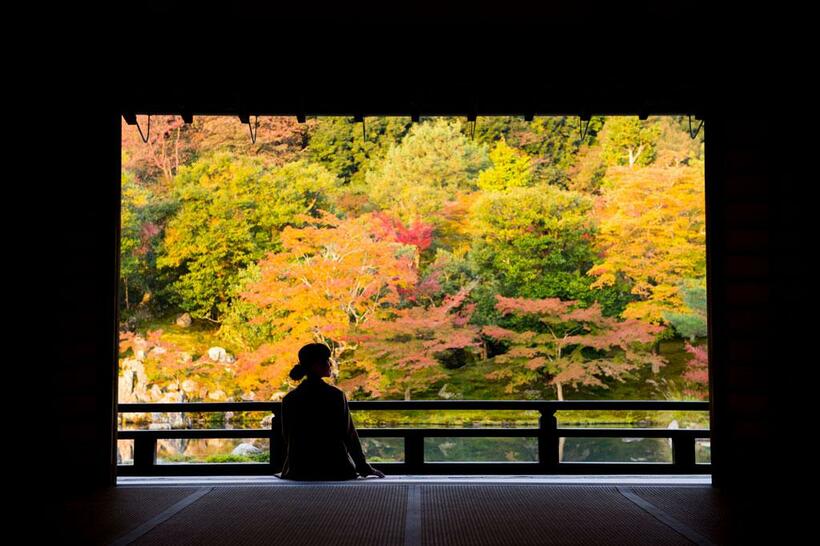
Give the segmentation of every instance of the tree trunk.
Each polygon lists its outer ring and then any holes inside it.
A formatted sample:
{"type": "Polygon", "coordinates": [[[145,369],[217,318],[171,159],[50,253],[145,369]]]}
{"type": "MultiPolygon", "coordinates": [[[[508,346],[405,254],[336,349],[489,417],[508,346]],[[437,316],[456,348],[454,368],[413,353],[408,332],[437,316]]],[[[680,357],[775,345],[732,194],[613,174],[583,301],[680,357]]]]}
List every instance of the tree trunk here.
{"type": "Polygon", "coordinates": [[[641,144],[633,156],[633,152],[631,148],[629,150],[629,168],[633,168],[635,163],[640,155],[645,145],[641,144]]]}
{"type": "Polygon", "coordinates": [[[124,283],[125,307],[127,311],[129,308],[129,297],[128,290],[127,277],[123,277],[124,283]]]}
{"type": "MultiPolygon", "coordinates": [[[[559,463],[563,458],[564,446],[566,438],[562,437],[559,437],[559,444],[558,457],[559,463]]],[[[563,393],[563,388],[561,383],[557,381],[556,385],[557,393],[557,398],[560,402],[564,400],[563,393]]]]}
{"type": "Polygon", "coordinates": [[[410,387],[407,387],[405,391],[405,400],[411,400],[411,391],[410,387]]]}

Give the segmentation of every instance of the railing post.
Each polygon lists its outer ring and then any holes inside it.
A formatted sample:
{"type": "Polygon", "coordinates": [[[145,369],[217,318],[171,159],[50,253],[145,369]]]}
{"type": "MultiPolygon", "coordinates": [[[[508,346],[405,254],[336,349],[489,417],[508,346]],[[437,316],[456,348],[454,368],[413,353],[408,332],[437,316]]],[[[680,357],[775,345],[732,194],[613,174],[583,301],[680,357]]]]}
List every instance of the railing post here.
{"type": "Polygon", "coordinates": [[[139,475],[152,475],[156,461],[156,451],[157,443],[156,438],[152,433],[135,435],[134,442],[134,467],[139,475]]]}
{"type": "Polygon", "coordinates": [[[404,438],[405,446],[404,452],[405,460],[405,466],[407,474],[417,474],[421,473],[424,462],[424,436],[416,431],[408,431],[404,438]]]}
{"type": "Polygon", "coordinates": [[[539,463],[542,473],[553,473],[557,472],[559,463],[559,439],[557,427],[557,420],[555,416],[555,408],[550,406],[538,409],[540,413],[539,424],[538,447],[539,463]]]}
{"type": "Polygon", "coordinates": [[[681,473],[685,473],[693,471],[696,465],[695,448],[695,436],[685,433],[676,433],[672,432],[672,447],[673,463],[681,473]]]}
{"type": "Polygon", "coordinates": [[[270,460],[271,474],[281,472],[285,457],[284,448],[284,442],[282,434],[281,410],[276,410],[271,421],[270,446],[270,460]]]}

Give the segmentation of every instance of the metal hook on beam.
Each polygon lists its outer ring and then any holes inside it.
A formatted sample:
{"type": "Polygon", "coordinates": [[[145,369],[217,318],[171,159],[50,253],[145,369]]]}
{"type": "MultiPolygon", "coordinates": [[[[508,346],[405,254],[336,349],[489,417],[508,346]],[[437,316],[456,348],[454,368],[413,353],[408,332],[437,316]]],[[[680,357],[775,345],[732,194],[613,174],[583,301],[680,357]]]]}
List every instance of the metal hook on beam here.
{"type": "Polygon", "coordinates": [[[689,135],[691,139],[695,139],[699,133],[704,124],[704,120],[701,120],[700,123],[695,131],[693,133],[692,126],[692,115],[688,115],[689,125],[689,135]]]}
{"type": "Polygon", "coordinates": [[[304,97],[303,95],[300,95],[298,101],[298,108],[296,116],[298,124],[302,124],[306,123],[306,113],[304,97]]]}
{"type": "Polygon", "coordinates": [[[255,123],[251,124],[250,119],[250,115],[244,113],[239,115],[241,123],[248,125],[252,143],[255,144],[256,142],[258,130],[258,115],[254,115],[254,122],[255,123]]]}
{"type": "Polygon", "coordinates": [[[137,128],[143,143],[147,143],[150,137],[151,117],[150,113],[148,116],[147,131],[144,135],[137,119],[136,114],[127,113],[123,115],[127,125],[135,125],[137,128]]]}
{"type": "Polygon", "coordinates": [[[477,119],[477,115],[474,113],[472,113],[467,115],[467,121],[472,123],[470,136],[471,140],[474,139],[476,125],[477,119]]]}
{"type": "Polygon", "coordinates": [[[364,116],[360,114],[356,115],[354,115],[354,122],[357,123],[362,123],[363,139],[363,141],[367,141],[366,127],[365,123],[364,116]]]}
{"type": "Polygon", "coordinates": [[[580,138],[583,143],[588,133],[589,127],[591,123],[591,115],[587,114],[583,114],[579,116],[579,128],[581,132],[580,138]]]}

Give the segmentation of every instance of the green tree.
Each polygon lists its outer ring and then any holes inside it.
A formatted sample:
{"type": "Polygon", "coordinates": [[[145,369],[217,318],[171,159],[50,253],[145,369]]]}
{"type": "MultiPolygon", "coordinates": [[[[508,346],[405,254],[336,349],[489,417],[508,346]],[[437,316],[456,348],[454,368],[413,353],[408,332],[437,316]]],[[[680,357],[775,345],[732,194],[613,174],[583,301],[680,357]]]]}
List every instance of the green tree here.
{"type": "Polygon", "coordinates": [[[330,200],[338,185],[338,179],[321,166],[300,161],[266,169],[259,160],[220,153],[200,160],[188,167],[181,168],[174,182],[174,194],[179,202],[179,208],[165,230],[163,255],[158,260],[158,266],[175,270],[177,278],[170,288],[181,308],[197,317],[218,321],[227,308],[232,288],[238,283],[240,271],[257,261],[267,252],[277,250],[280,230],[287,225],[293,225],[298,214],[313,213],[320,207],[330,207],[330,200]]]}
{"type": "Polygon", "coordinates": [[[163,280],[156,270],[157,248],[160,244],[163,225],[173,208],[173,203],[160,192],[153,191],[154,185],[147,185],[141,182],[129,171],[123,171],[121,181],[121,219],[120,250],[121,304],[126,312],[130,311],[133,303],[146,303],[157,304],[151,297],[162,286],[163,280]]]}
{"type": "Polygon", "coordinates": [[[129,288],[135,284],[139,285],[137,277],[145,268],[146,248],[142,231],[146,219],[145,212],[151,201],[151,192],[136,182],[132,174],[124,171],[121,180],[122,187],[120,250],[120,275],[123,288],[122,297],[125,310],[129,309],[131,296],[129,288]]]}
{"type": "Polygon", "coordinates": [[[581,121],[576,117],[539,116],[528,122],[520,117],[506,116],[478,117],[476,128],[476,140],[491,145],[503,138],[510,146],[528,154],[531,159],[533,177],[535,181],[567,187],[571,168],[575,164],[578,151],[583,144],[592,145],[604,122],[604,118],[599,116],[592,117],[587,129],[587,133],[582,142],[581,121]]]}
{"type": "Polygon", "coordinates": [[[514,188],[507,192],[490,192],[477,199],[471,211],[471,220],[474,239],[471,255],[483,279],[497,282],[502,295],[532,298],[559,297],[563,299],[577,299],[588,303],[599,301],[608,313],[615,312],[626,303],[625,287],[616,286],[607,291],[590,290],[591,281],[585,274],[597,258],[592,245],[596,232],[591,216],[592,201],[580,193],[568,191],[549,185],[540,185],[536,187],[514,188]]]}
{"type": "Polygon", "coordinates": [[[607,117],[600,137],[603,150],[603,157],[608,165],[626,165],[630,167],[650,165],[654,160],[656,155],[656,145],[661,132],[656,118],[641,121],[638,117],[620,116],[607,117]]]}
{"type": "Polygon", "coordinates": [[[382,209],[392,213],[406,223],[417,220],[434,221],[432,216],[444,209],[448,203],[454,201],[456,192],[475,189],[475,181],[480,171],[489,166],[486,150],[486,146],[476,144],[464,136],[460,123],[438,120],[414,125],[408,134],[399,145],[391,147],[379,169],[367,173],[366,178],[371,200],[382,209]]]}
{"type": "Polygon", "coordinates": [[[528,155],[508,145],[502,136],[489,155],[493,167],[481,172],[476,183],[481,189],[501,191],[516,187],[525,187],[531,185],[533,180],[531,160],[528,155]]]}
{"type": "Polygon", "coordinates": [[[309,120],[308,153],[312,160],[322,164],[344,181],[356,185],[364,181],[365,173],[381,160],[392,146],[398,144],[411,127],[411,118],[391,117],[365,118],[363,131],[362,123],[358,123],[349,117],[323,117],[315,120],[309,120]]]}
{"type": "Polygon", "coordinates": [[[688,311],[680,312],[668,312],[664,313],[665,320],[670,323],[681,336],[688,338],[692,341],[699,337],[706,337],[708,332],[707,327],[707,306],[706,283],[705,278],[701,279],[686,279],[680,284],[679,288],[683,302],[688,311]]]}

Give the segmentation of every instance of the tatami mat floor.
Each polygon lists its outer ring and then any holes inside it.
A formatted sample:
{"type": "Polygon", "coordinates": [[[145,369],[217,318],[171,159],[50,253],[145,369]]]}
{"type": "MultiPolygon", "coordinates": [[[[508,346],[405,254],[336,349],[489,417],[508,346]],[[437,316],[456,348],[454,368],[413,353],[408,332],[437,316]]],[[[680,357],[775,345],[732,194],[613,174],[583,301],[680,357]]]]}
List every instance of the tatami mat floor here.
{"type": "Polygon", "coordinates": [[[727,498],[700,476],[644,477],[529,477],[525,476],[405,477],[392,477],[344,482],[291,482],[270,478],[173,478],[121,480],[118,487],[65,500],[61,528],[63,542],[94,544],[239,544],[419,546],[458,545],[612,544],[719,544],[744,543],[746,531],[761,539],[762,522],[747,519],[749,514],[731,508],[727,498]]]}

